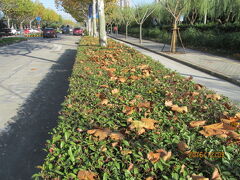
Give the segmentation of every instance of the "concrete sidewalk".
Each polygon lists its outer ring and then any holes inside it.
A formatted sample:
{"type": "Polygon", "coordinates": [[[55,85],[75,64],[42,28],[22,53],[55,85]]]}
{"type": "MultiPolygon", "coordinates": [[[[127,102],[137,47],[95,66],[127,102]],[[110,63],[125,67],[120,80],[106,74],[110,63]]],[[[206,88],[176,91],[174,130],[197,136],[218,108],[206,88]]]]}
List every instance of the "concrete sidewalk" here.
{"type": "Polygon", "coordinates": [[[128,37],[126,40],[124,35],[119,35],[117,36],[113,35],[109,35],[109,37],[114,38],[119,40],[145,49],[150,51],[161,55],[176,61],[201,71],[205,72],[212,75],[226,80],[239,86],[240,86],[240,61],[214,55],[208,53],[204,53],[199,51],[189,49],[185,49],[186,53],[185,54],[183,48],[178,48],[178,51],[183,53],[170,54],[169,52],[163,52],[165,51],[169,51],[170,49],[169,45],[165,45],[164,50],[162,51],[164,44],[155,42],[148,40],[143,40],[142,44],[139,43],[139,39],[138,38],[128,37]]]}

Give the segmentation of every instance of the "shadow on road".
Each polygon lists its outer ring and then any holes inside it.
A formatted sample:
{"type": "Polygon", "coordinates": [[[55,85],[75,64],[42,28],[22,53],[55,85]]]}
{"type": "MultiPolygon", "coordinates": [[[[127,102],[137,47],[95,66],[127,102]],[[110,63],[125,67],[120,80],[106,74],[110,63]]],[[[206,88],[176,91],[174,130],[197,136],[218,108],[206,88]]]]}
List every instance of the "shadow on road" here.
{"type": "Polygon", "coordinates": [[[76,50],[67,49],[55,65],[54,64],[49,72],[19,110],[17,116],[13,118],[15,123],[9,125],[9,131],[2,134],[0,138],[0,179],[7,180],[26,180],[31,179],[31,176],[39,170],[34,167],[42,164],[46,154],[43,150],[46,140],[50,138],[49,131],[56,126],[57,122],[58,113],[61,108],[61,104],[64,100],[64,97],[67,93],[69,83],[68,79],[71,74],[74,61],[75,60],[76,50]]]}

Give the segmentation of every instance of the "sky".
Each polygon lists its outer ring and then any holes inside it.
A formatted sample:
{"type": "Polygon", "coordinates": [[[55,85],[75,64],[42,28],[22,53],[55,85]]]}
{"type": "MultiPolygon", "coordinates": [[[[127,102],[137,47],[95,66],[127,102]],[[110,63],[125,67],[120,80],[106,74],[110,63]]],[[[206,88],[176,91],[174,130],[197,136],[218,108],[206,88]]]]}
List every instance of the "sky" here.
{"type": "MultiPolygon", "coordinates": [[[[54,0],[39,0],[46,8],[50,8],[54,10],[59,14],[62,15],[63,18],[65,19],[69,19],[75,21],[70,14],[66,13],[62,10],[60,10],[56,8],[54,0]]],[[[130,0],[133,2],[130,4],[135,4],[150,3],[154,1],[155,0],[130,0]]]]}

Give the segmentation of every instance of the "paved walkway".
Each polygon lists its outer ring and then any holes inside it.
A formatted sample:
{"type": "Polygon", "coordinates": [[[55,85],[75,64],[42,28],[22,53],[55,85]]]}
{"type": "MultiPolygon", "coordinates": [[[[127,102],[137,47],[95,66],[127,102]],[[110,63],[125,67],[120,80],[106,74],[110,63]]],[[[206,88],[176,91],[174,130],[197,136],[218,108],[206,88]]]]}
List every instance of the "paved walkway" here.
{"type": "MultiPolygon", "coordinates": [[[[120,40],[145,49],[157,53],[181,63],[210,74],[215,76],[226,80],[240,86],[240,61],[222,57],[194,50],[188,49],[186,49],[186,53],[182,53],[172,54],[163,51],[170,51],[168,50],[170,49],[169,45],[164,46],[164,50],[162,51],[164,44],[151,41],[147,40],[143,40],[142,44],[139,43],[139,39],[138,38],[128,37],[126,40],[124,35],[119,35],[117,36],[113,35],[109,37],[112,37],[120,40]]],[[[178,48],[179,53],[180,52],[184,52],[183,48],[178,48]]]]}

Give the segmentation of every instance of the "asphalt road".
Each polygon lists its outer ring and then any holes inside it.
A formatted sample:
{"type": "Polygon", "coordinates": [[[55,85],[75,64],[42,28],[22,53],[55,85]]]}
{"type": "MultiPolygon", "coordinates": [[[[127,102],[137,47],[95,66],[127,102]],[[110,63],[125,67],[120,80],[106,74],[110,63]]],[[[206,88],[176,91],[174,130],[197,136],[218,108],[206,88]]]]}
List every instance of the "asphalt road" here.
{"type": "Polygon", "coordinates": [[[71,74],[73,65],[75,59],[77,44],[79,37],[61,35],[58,39],[46,39],[38,38],[8,46],[0,47],[0,180],[29,180],[33,174],[38,171],[35,167],[41,165],[46,154],[43,150],[46,140],[51,137],[48,133],[52,128],[56,126],[57,122],[58,113],[61,108],[61,104],[64,100],[64,96],[67,94],[68,84],[68,78],[71,74]]]}
{"type": "Polygon", "coordinates": [[[172,60],[159,55],[148,51],[138,47],[131,45],[127,44],[130,46],[144,54],[151,57],[157,61],[158,61],[166,67],[179,73],[182,75],[187,77],[192,76],[194,81],[201,84],[214,91],[229,98],[233,103],[240,107],[240,87],[224,80],[210,75],[200,71],[187,66],[172,60]]]}

